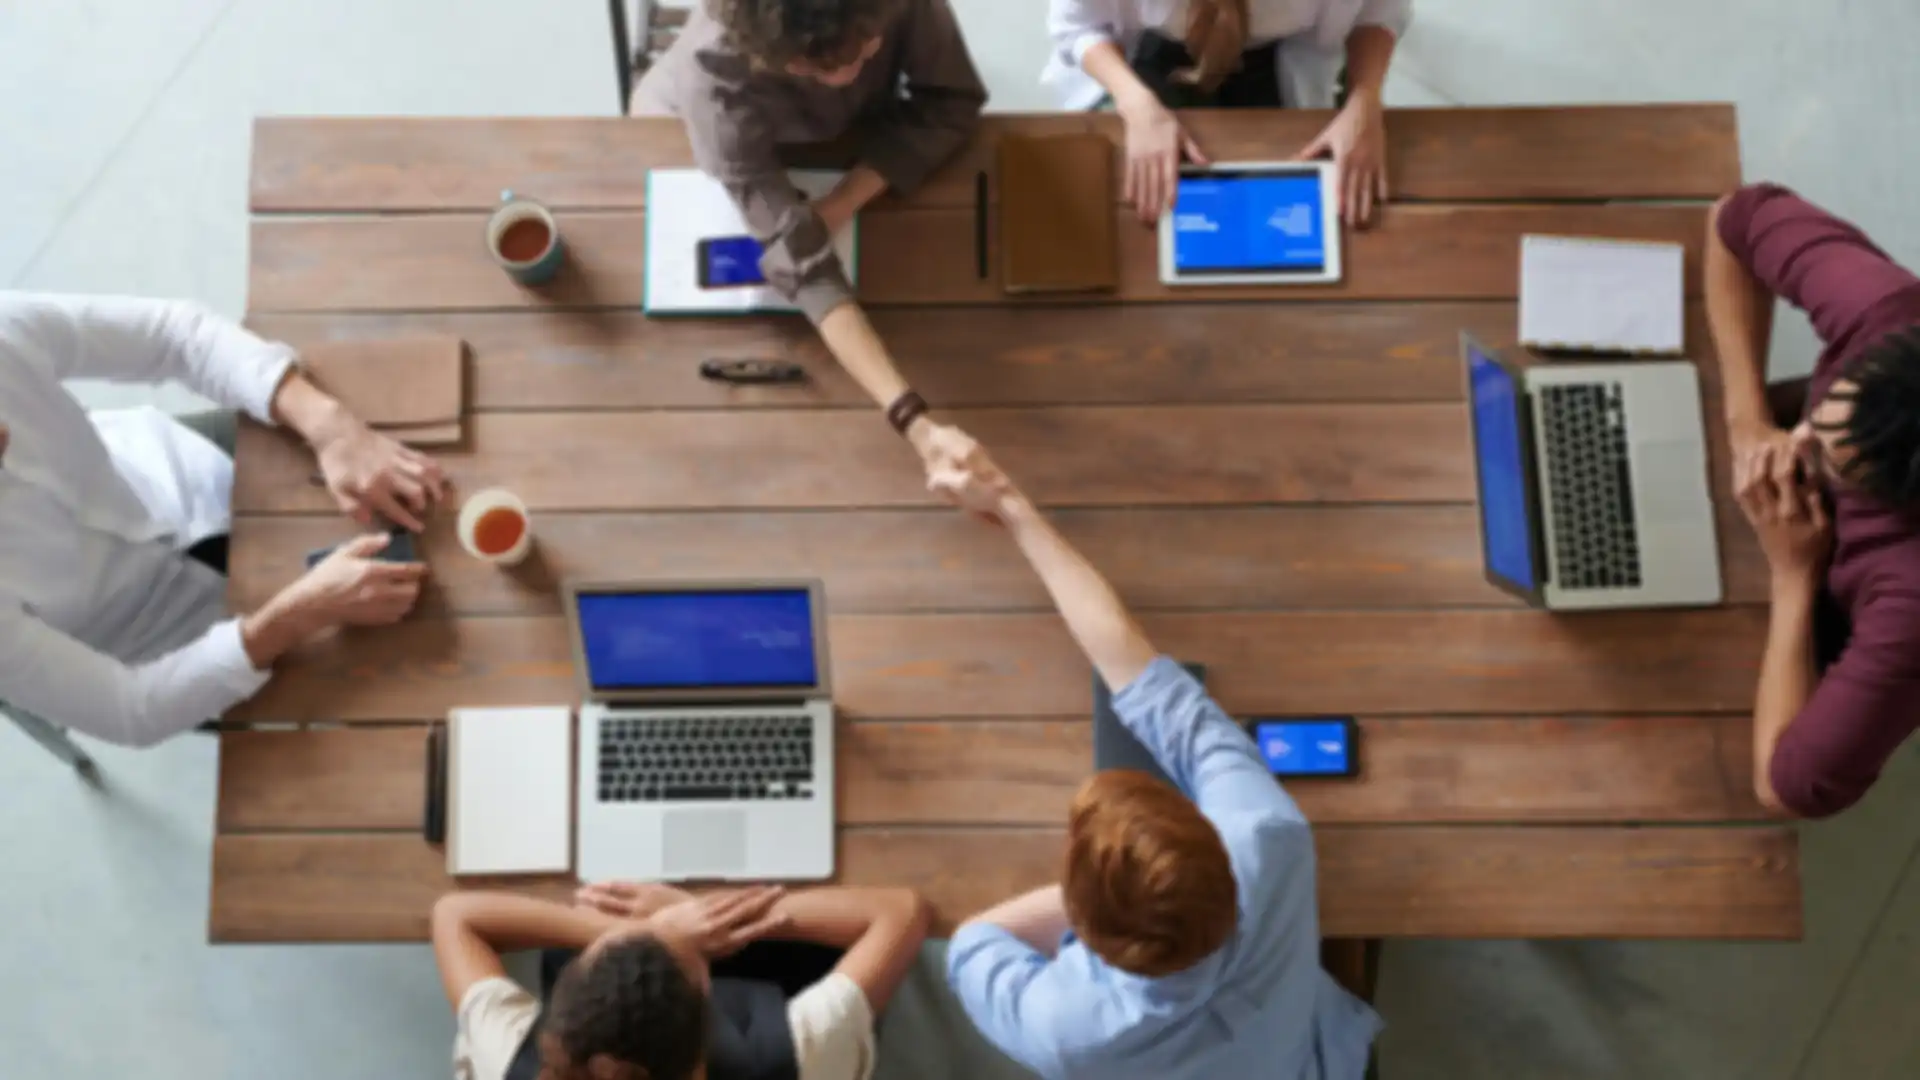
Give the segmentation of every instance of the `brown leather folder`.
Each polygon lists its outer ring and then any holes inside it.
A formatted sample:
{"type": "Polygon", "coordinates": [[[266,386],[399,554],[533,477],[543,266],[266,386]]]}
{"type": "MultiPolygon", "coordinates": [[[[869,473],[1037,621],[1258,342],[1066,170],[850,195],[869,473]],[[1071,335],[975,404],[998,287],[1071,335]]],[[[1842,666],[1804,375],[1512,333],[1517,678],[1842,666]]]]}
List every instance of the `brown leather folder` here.
{"type": "Polygon", "coordinates": [[[360,419],[404,443],[423,448],[459,443],[463,437],[464,342],[455,336],[435,335],[390,340],[327,343],[301,349],[301,363],[310,380],[343,403],[360,419]]]}
{"type": "Polygon", "coordinates": [[[1080,134],[1048,137],[1004,136],[999,148],[999,224],[1003,287],[1010,293],[1081,292],[1114,290],[1118,285],[1118,275],[1113,144],[1101,134],[1080,134]]]}

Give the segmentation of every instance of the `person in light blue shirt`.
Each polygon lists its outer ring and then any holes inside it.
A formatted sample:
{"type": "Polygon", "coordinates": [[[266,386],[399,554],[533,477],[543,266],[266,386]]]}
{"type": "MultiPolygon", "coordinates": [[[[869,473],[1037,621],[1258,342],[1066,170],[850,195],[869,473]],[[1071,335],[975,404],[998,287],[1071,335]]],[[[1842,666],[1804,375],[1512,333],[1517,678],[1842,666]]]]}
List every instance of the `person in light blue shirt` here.
{"type": "Polygon", "coordinates": [[[1157,653],[1107,582],[983,453],[970,467],[936,471],[929,485],[975,515],[1004,527],[1041,578],[1074,637],[1114,695],[1115,712],[1179,788],[1177,792],[1142,772],[1109,769],[1086,781],[1070,808],[1064,881],[1002,903],[962,924],[951,941],[948,980],[973,1021],[991,1043],[1047,1080],[1361,1080],[1380,1021],[1371,1009],[1337,984],[1320,966],[1314,847],[1305,817],[1264,765],[1253,741],[1179,664],[1157,653]]]}

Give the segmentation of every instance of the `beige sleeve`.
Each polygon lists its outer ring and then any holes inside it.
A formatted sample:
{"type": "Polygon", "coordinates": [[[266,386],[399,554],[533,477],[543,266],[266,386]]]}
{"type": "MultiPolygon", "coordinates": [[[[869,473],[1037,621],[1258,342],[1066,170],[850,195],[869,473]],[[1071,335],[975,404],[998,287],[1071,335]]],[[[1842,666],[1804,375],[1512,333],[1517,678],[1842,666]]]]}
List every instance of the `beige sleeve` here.
{"type": "Polygon", "coordinates": [[[863,991],[850,977],[835,971],[812,985],[788,1003],[788,1018],[795,1047],[800,1080],[870,1080],[875,1066],[876,1049],[873,1014],[863,991]]]}
{"type": "Polygon", "coordinates": [[[524,988],[502,976],[482,980],[469,987],[460,1004],[453,1056],[453,1075],[456,1080],[502,1080],[539,1015],[540,1007],[536,998],[524,988]]]}

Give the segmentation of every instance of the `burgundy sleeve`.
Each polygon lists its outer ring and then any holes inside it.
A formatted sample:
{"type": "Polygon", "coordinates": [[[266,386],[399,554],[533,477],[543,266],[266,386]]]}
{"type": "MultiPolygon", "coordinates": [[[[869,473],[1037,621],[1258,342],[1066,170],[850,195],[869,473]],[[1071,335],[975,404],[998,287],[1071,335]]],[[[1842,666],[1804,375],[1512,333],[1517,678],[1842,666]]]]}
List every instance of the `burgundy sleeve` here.
{"type": "Polygon", "coordinates": [[[1805,819],[1829,817],[1855,804],[1877,780],[1885,763],[1920,723],[1920,594],[1878,595],[1856,610],[1852,638],[1838,660],[1826,671],[1808,702],[1780,737],[1769,766],[1770,782],[1783,805],[1805,819]]]}
{"type": "Polygon", "coordinates": [[[1719,235],[1728,248],[1769,290],[1808,313],[1820,337],[1831,346],[1856,333],[1870,309],[1894,292],[1920,284],[1920,280],[1896,263],[1855,226],[1811,204],[1787,188],[1773,184],[1755,184],[1733,193],[1718,217],[1719,235]]]}

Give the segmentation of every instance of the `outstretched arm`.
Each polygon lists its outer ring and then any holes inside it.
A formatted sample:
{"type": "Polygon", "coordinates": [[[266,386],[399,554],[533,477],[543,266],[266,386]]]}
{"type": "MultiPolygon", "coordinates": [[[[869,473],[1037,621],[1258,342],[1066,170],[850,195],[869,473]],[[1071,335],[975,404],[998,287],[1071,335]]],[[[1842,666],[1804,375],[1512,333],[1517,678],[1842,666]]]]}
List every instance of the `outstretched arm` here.
{"type": "Polygon", "coordinates": [[[1158,654],[1106,579],[1080,554],[1021,492],[1011,487],[992,512],[1003,522],[1047,590],[1077,643],[1108,686],[1117,690],[1134,683],[1158,654]]]}
{"type": "Polygon", "coordinates": [[[982,449],[973,455],[971,467],[937,469],[930,485],[966,510],[1005,525],[1047,588],[1077,642],[1113,693],[1114,712],[1180,789],[1194,799],[1204,814],[1235,806],[1274,809],[1293,819],[1299,812],[1266,769],[1251,739],[1180,665],[1159,655],[1105,579],[1062,536],[982,449]]]}

